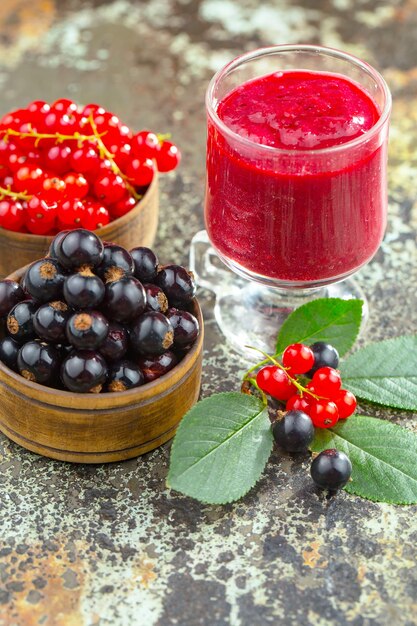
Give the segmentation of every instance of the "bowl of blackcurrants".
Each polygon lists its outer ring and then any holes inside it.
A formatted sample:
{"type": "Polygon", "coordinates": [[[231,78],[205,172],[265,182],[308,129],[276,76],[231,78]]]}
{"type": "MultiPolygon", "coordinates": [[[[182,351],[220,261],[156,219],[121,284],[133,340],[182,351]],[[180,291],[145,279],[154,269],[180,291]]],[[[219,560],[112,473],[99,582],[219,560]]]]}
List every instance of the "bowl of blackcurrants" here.
{"type": "Polygon", "coordinates": [[[0,428],[10,439],[39,454],[66,461],[89,463],[111,462],[134,457],[157,447],[172,437],[180,420],[198,399],[201,378],[203,329],[201,310],[195,297],[195,286],[192,274],[179,264],[160,265],[156,254],[149,248],[141,246],[128,251],[119,245],[103,241],[91,231],[78,229],[60,232],[53,240],[47,256],[15,272],[0,283],[0,316],[1,322],[0,359],[0,383],[2,390],[0,409],[0,428]]]}

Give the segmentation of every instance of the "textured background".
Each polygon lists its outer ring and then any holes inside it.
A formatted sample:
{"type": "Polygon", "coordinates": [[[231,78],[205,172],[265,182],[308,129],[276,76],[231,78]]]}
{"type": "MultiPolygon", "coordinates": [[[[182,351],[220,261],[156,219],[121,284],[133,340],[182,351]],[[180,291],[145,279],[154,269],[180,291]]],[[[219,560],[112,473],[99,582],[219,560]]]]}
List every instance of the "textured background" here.
{"type": "MultiPolygon", "coordinates": [[[[242,502],[224,507],[206,507],[165,490],[169,445],[136,460],[107,466],[72,466],[39,457],[0,437],[0,625],[93,626],[262,626],[266,624],[308,626],[373,626],[417,624],[417,507],[397,507],[370,503],[343,493],[329,502],[317,496],[308,477],[308,456],[296,461],[274,454],[260,483],[242,502]]],[[[202,227],[205,126],[203,101],[206,84],[215,70],[242,51],[273,43],[320,43],[356,53],[382,71],[391,86],[395,102],[390,147],[390,215],[386,238],[375,259],[357,277],[370,299],[371,315],[365,341],[415,331],[417,319],[415,234],[417,227],[416,185],[417,137],[417,1],[291,0],[152,0],[148,1],[0,0],[0,114],[37,98],[49,100],[68,95],[80,102],[99,101],[135,128],[150,127],[159,132],[170,131],[185,155],[179,171],[163,178],[160,225],[156,248],[163,261],[187,262],[188,246],[193,234],[202,227]]],[[[237,388],[242,362],[225,347],[211,316],[210,294],[201,293],[207,332],[203,393],[237,388]]],[[[417,431],[417,421],[412,416],[362,407],[364,413],[384,416],[417,431]]]]}

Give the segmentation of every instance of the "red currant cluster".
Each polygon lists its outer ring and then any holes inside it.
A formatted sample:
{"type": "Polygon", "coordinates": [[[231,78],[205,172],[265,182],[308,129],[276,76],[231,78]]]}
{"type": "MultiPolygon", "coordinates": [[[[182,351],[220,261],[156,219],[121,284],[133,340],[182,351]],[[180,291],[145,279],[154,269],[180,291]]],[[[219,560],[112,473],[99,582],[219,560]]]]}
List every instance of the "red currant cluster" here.
{"type": "Polygon", "coordinates": [[[172,369],[185,355],[197,339],[200,331],[198,319],[189,311],[195,294],[195,286],[192,275],[184,267],[172,264],[161,266],[155,253],[147,247],[137,247],[129,252],[119,245],[101,241],[97,235],[84,229],[60,232],[53,240],[47,257],[34,262],[27,269],[20,283],[7,279],[0,281],[0,333],[5,336],[0,340],[0,361],[30,381],[48,386],[80,393],[90,393],[124,391],[155,380],[172,369]]]}
{"type": "Polygon", "coordinates": [[[156,167],[161,173],[173,170],[180,162],[180,152],[175,145],[150,131],[142,131],[135,134],[113,114],[97,104],[89,104],[81,109],[70,99],[59,99],[50,105],[42,101],[34,101],[25,109],[19,109],[6,114],[0,121],[0,226],[9,230],[44,235],[53,235],[63,229],[85,228],[92,231],[128,213],[142,196],[152,181],[156,167]]]}
{"type": "Polygon", "coordinates": [[[321,428],[328,428],[333,426],[341,419],[348,418],[356,410],[356,397],[349,391],[341,388],[342,383],[340,374],[336,369],[339,358],[337,352],[333,346],[322,342],[318,342],[309,347],[300,343],[291,345],[286,348],[282,357],[282,365],[275,360],[273,365],[267,365],[259,370],[256,377],[257,386],[265,393],[276,399],[286,403],[286,411],[301,411],[309,416],[314,426],[321,428]],[[297,376],[303,376],[312,381],[308,382],[297,376]]]}

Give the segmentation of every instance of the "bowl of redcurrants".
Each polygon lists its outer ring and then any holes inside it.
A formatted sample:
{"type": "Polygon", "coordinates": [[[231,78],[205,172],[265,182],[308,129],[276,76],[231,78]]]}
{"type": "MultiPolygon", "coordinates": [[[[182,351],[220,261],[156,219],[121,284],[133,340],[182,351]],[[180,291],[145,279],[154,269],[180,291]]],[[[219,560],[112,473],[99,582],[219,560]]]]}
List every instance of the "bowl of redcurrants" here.
{"type": "Polygon", "coordinates": [[[115,115],[95,103],[80,107],[70,99],[60,99],[51,104],[41,101],[31,102],[26,108],[8,112],[0,121],[0,277],[6,276],[10,266],[25,265],[41,257],[49,247],[53,237],[62,230],[82,228],[96,232],[102,239],[118,243],[128,249],[136,245],[153,246],[158,220],[158,173],[172,171],[180,163],[180,151],[167,137],[144,129],[135,133],[115,115]]]}
{"type": "Polygon", "coordinates": [[[104,242],[94,233],[84,228],[60,232],[52,241],[48,255],[19,270],[0,282],[0,384],[2,388],[2,401],[0,407],[0,428],[10,439],[35,452],[57,459],[75,462],[99,463],[131,458],[157,447],[172,437],[180,420],[198,398],[201,375],[203,328],[201,311],[195,296],[195,285],[192,274],[179,264],[160,265],[157,256],[150,248],[138,246],[128,251],[120,245],[104,242]]]}

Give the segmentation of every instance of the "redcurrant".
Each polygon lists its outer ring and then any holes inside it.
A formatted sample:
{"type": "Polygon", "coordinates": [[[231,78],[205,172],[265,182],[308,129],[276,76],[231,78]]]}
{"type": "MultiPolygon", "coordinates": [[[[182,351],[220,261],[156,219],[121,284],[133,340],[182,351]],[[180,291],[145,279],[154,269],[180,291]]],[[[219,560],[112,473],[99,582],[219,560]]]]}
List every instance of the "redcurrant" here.
{"type": "Polygon", "coordinates": [[[315,389],[317,395],[332,399],[337,395],[341,387],[341,378],[338,371],[330,367],[322,367],[315,372],[312,379],[312,383],[315,389]]]}
{"type": "Polygon", "coordinates": [[[88,201],[85,206],[85,210],[81,217],[81,226],[88,230],[95,230],[104,226],[109,223],[110,219],[109,210],[99,202],[95,201],[88,201]]]}
{"type": "Polygon", "coordinates": [[[286,372],[276,365],[264,366],[257,374],[256,381],[260,389],[274,398],[283,401],[287,400],[296,393],[296,388],[290,380],[286,372]]]}
{"type": "Polygon", "coordinates": [[[175,145],[168,141],[164,141],[156,157],[158,170],[161,172],[168,172],[174,169],[179,165],[181,158],[181,154],[179,150],[175,145]]]}
{"type": "Polygon", "coordinates": [[[288,411],[293,410],[302,411],[308,414],[308,410],[311,403],[312,398],[308,394],[304,394],[301,398],[301,396],[297,394],[290,397],[286,404],[286,410],[288,411]]]}
{"type": "Polygon", "coordinates": [[[144,159],[135,159],[131,160],[126,169],[126,174],[133,184],[138,187],[147,186],[151,183],[154,175],[154,164],[152,160],[148,158],[144,159]]]}
{"type": "Polygon", "coordinates": [[[14,188],[19,192],[25,192],[30,195],[39,192],[42,188],[46,175],[43,170],[35,165],[30,164],[20,167],[14,175],[14,188]]]}
{"type": "Polygon", "coordinates": [[[88,146],[84,146],[74,151],[71,156],[71,166],[74,171],[80,173],[85,174],[89,174],[93,175],[97,173],[99,169],[100,163],[100,158],[98,154],[94,148],[88,146]]]}
{"type": "Polygon", "coordinates": [[[344,419],[352,415],[356,409],[357,403],[356,398],[353,393],[347,390],[341,389],[337,395],[333,399],[333,400],[337,407],[339,412],[339,418],[344,419]]]}
{"type": "Polygon", "coordinates": [[[63,145],[55,145],[48,149],[45,153],[43,158],[45,164],[47,168],[52,170],[52,171],[62,175],[70,169],[71,151],[70,147],[63,145]]]}
{"type": "Polygon", "coordinates": [[[321,428],[328,428],[334,426],[337,422],[339,418],[338,408],[334,402],[322,399],[324,400],[313,400],[309,406],[308,413],[313,422],[314,426],[321,428]]]}
{"type": "Polygon", "coordinates": [[[289,368],[288,372],[291,376],[299,374],[303,374],[310,370],[314,363],[314,356],[312,350],[306,345],[299,343],[288,345],[283,354],[282,360],[285,368],[289,368]]]}
{"type": "Polygon", "coordinates": [[[72,100],[63,98],[55,101],[50,107],[52,111],[57,112],[61,114],[65,114],[70,115],[73,113],[77,112],[77,106],[72,100]]]}
{"type": "Polygon", "coordinates": [[[144,159],[148,158],[153,159],[157,158],[157,155],[160,149],[160,143],[158,138],[156,134],[150,131],[145,130],[141,131],[134,135],[131,141],[132,151],[137,158],[144,159]]]}
{"type": "Polygon", "coordinates": [[[66,185],[65,193],[68,198],[73,199],[81,199],[85,197],[88,193],[89,189],[89,185],[85,177],[80,173],[74,172],[70,172],[64,176],[64,181],[66,185]]]}
{"type": "Polygon", "coordinates": [[[82,217],[85,211],[85,207],[82,202],[78,199],[66,199],[60,206],[58,210],[58,217],[60,225],[64,228],[70,228],[68,227],[76,228],[80,227],[82,217]]]}
{"type": "Polygon", "coordinates": [[[126,185],[122,177],[112,172],[107,173],[105,172],[98,176],[94,184],[94,193],[98,199],[103,200],[108,204],[112,204],[122,199],[125,195],[127,190],[126,185]]]}
{"type": "Polygon", "coordinates": [[[22,230],[23,225],[25,221],[25,210],[20,202],[11,200],[2,200],[0,203],[0,226],[7,230],[18,232],[22,230]]]}
{"type": "Polygon", "coordinates": [[[132,210],[137,204],[137,200],[132,196],[127,196],[111,206],[109,209],[112,218],[115,219],[121,217],[132,210]]]}

